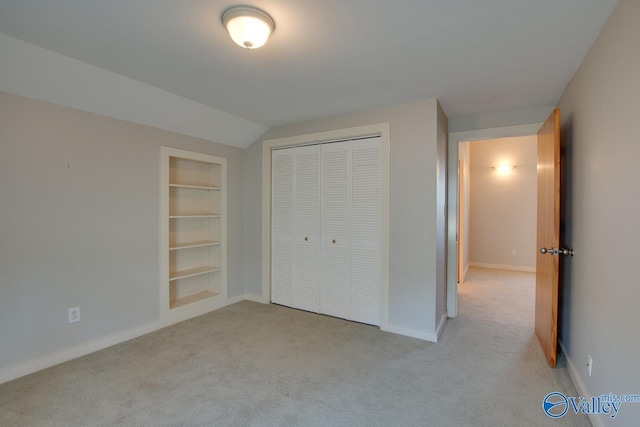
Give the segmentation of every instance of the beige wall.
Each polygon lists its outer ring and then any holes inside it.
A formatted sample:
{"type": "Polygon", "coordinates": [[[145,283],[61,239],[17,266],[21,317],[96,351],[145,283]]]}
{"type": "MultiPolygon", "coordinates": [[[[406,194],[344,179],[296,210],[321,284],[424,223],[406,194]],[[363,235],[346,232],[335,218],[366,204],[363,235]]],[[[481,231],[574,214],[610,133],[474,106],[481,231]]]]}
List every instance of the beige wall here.
{"type": "Polygon", "coordinates": [[[229,297],[244,294],[243,243],[243,150],[162,130],[0,92],[0,338],[0,370],[14,364],[155,321],[159,318],[159,146],[166,145],[228,158],[228,268],[229,297]],[[70,325],[67,321],[67,308],[75,306],[81,307],[81,322],[70,325]]]}
{"type": "MultiPolygon", "coordinates": [[[[245,167],[245,196],[246,204],[245,247],[246,259],[245,272],[247,293],[257,295],[261,294],[261,211],[259,207],[261,190],[261,142],[265,140],[385,122],[390,122],[391,169],[390,248],[390,322],[395,325],[431,332],[435,331],[437,313],[444,310],[437,301],[436,241],[437,227],[437,186],[438,108],[437,100],[432,99],[415,103],[342,115],[320,120],[278,127],[270,130],[258,141],[248,148],[245,167]]],[[[440,125],[446,119],[442,113],[440,125]]]]}
{"type": "Polygon", "coordinates": [[[469,260],[471,265],[490,266],[497,268],[535,270],[536,263],[537,159],[537,136],[513,138],[503,138],[494,140],[474,141],[470,143],[470,201],[469,218],[470,232],[468,236],[469,246],[469,260]],[[516,166],[509,173],[500,174],[492,167],[502,163],[508,163],[516,166]],[[512,256],[512,250],[516,250],[517,256],[512,256]]]}
{"type": "MultiPolygon", "coordinates": [[[[458,220],[462,222],[462,263],[463,273],[466,273],[469,266],[469,260],[470,214],[470,194],[471,190],[470,169],[470,164],[471,160],[470,153],[470,142],[466,141],[459,144],[458,158],[462,161],[463,175],[463,182],[461,183],[460,190],[462,194],[462,200],[463,208],[462,217],[458,220]]],[[[464,276],[461,280],[464,281],[464,276]]]]}
{"type": "MultiPolygon", "coordinates": [[[[565,157],[565,243],[576,249],[576,256],[564,263],[560,316],[560,338],[567,352],[568,358],[575,370],[578,388],[590,395],[606,393],[640,393],[640,370],[637,363],[640,350],[640,309],[640,289],[637,264],[640,229],[637,222],[640,217],[639,119],[640,115],[640,2],[636,0],[621,0],[605,25],[595,43],[559,101],[562,119],[562,135],[565,157]],[[593,375],[589,377],[585,367],[588,354],[593,357],[593,375]]],[[[629,426],[640,425],[640,404],[625,404],[615,421],[603,415],[595,425],[629,426]]]]}

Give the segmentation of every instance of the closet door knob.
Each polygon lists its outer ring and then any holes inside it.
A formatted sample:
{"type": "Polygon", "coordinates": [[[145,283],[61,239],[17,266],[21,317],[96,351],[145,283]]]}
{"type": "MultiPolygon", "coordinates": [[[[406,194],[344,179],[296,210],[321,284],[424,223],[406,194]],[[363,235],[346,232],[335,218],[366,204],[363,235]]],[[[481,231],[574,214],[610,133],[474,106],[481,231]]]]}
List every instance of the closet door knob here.
{"type": "Polygon", "coordinates": [[[332,243],[335,244],[336,242],[335,238],[334,240],[333,238],[332,243]]]}
{"type": "Polygon", "coordinates": [[[307,241],[308,241],[308,237],[305,237],[304,240],[307,241]]]}

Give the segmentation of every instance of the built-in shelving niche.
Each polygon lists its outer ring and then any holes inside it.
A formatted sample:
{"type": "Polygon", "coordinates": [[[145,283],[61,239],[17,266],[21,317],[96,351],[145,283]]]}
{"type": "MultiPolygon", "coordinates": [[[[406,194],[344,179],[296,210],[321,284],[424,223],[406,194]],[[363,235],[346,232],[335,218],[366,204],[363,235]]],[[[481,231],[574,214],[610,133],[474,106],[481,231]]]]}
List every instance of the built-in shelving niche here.
{"type": "Polygon", "coordinates": [[[224,158],[166,147],[162,147],[161,158],[161,241],[161,308],[170,322],[183,320],[223,306],[227,298],[227,270],[226,188],[227,164],[224,158]]]}

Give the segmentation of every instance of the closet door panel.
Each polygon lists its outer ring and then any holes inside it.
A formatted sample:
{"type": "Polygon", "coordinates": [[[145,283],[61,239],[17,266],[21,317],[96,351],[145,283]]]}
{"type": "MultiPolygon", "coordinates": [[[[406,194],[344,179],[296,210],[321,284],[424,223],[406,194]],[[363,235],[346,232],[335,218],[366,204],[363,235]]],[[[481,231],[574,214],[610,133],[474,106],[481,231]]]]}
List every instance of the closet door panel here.
{"type": "Polygon", "coordinates": [[[320,260],[320,145],[305,147],[294,148],[294,228],[295,232],[294,243],[294,280],[293,307],[315,312],[319,312],[320,260]]]}
{"type": "Polygon", "coordinates": [[[292,150],[277,150],[272,152],[272,228],[271,251],[271,302],[288,306],[293,306],[293,276],[294,200],[293,182],[294,158],[292,150]]]}
{"type": "Polygon", "coordinates": [[[350,319],[361,322],[376,325],[380,325],[380,292],[381,272],[380,268],[381,250],[381,162],[380,142],[378,138],[352,142],[351,176],[351,251],[350,255],[351,275],[351,302],[350,319]]]}
{"type": "Polygon", "coordinates": [[[349,166],[349,142],[342,142],[322,145],[322,184],[321,188],[322,206],[321,214],[322,250],[320,298],[320,313],[342,318],[348,318],[350,302],[349,281],[349,229],[350,209],[349,166]]]}
{"type": "Polygon", "coordinates": [[[380,251],[371,249],[353,248],[351,255],[351,266],[352,270],[351,279],[352,286],[351,299],[351,311],[350,320],[356,321],[373,325],[379,326],[380,322],[380,251]]]}

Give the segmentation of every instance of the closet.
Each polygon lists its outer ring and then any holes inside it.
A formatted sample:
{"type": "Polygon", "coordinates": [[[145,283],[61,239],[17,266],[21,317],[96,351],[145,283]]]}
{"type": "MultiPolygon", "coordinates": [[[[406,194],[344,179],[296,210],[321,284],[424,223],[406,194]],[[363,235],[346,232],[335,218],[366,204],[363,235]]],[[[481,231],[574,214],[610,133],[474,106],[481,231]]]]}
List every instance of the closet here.
{"type": "Polygon", "coordinates": [[[381,146],[379,136],[352,140],[272,150],[272,180],[271,299],[273,303],[374,325],[380,325],[381,249],[381,146]]]}

